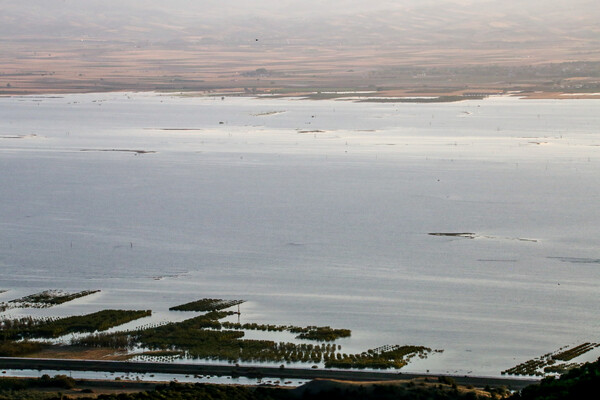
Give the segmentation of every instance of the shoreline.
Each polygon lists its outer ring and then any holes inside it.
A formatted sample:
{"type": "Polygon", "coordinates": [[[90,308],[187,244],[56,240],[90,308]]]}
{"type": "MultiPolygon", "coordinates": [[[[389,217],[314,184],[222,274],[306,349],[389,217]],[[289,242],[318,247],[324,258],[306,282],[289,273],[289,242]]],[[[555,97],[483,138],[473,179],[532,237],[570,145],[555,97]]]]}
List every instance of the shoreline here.
{"type": "Polygon", "coordinates": [[[407,91],[400,91],[393,95],[387,93],[371,93],[367,96],[361,94],[362,89],[357,88],[355,92],[342,91],[330,93],[321,98],[320,92],[304,92],[300,91],[292,93],[246,93],[239,91],[233,91],[228,88],[208,92],[200,90],[176,90],[138,89],[130,88],[99,90],[73,90],[55,89],[29,91],[10,93],[3,93],[0,89],[0,98],[36,97],[56,97],[81,94],[139,93],[156,93],[162,95],[177,95],[185,97],[231,97],[263,99],[294,99],[318,101],[323,100],[334,100],[360,103],[415,104],[428,104],[453,103],[471,100],[482,100],[489,97],[513,97],[525,100],[600,100],[600,93],[543,91],[529,92],[517,92],[513,91],[507,92],[472,94],[472,93],[465,94],[460,92],[452,94],[442,92],[422,93],[417,94],[407,91]]]}
{"type": "Polygon", "coordinates": [[[499,378],[493,377],[422,374],[416,374],[397,372],[383,372],[360,370],[335,370],[269,367],[261,367],[234,365],[193,364],[174,364],[150,362],[51,359],[40,359],[9,357],[1,357],[0,362],[0,368],[4,370],[11,369],[77,371],[110,372],[141,373],[163,373],[181,375],[208,375],[256,378],[305,379],[309,380],[322,379],[344,380],[369,382],[374,381],[408,380],[419,378],[436,378],[440,376],[446,376],[455,380],[458,384],[482,387],[487,385],[494,386],[506,386],[512,390],[518,390],[532,384],[538,383],[539,379],[523,378],[499,378]]]}

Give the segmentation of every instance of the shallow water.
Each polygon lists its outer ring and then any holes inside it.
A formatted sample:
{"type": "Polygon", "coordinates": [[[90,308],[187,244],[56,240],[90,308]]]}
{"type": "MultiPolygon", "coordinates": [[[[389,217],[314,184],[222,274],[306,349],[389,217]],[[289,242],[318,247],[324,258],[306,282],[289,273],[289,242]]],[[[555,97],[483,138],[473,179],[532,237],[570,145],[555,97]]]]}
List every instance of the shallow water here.
{"type": "Polygon", "coordinates": [[[143,374],[102,372],[85,371],[23,370],[4,370],[2,376],[40,378],[44,375],[54,376],[59,375],[66,375],[76,379],[99,380],[141,381],[144,382],[168,382],[175,381],[183,383],[203,383],[224,384],[247,385],[271,385],[295,387],[300,386],[308,381],[296,379],[290,380],[283,380],[275,377],[273,378],[267,377],[259,379],[254,378],[238,377],[200,376],[176,374],[143,374]]]}
{"type": "Polygon", "coordinates": [[[595,305],[600,281],[598,272],[600,220],[596,205],[600,190],[597,180],[600,172],[600,100],[524,100],[506,97],[438,104],[394,104],[274,99],[183,97],[145,92],[0,98],[0,290],[0,302],[47,289],[102,289],[101,293],[48,309],[11,311],[56,316],[114,308],[150,308],[158,312],[152,322],[181,317],[167,308],[203,297],[243,298],[242,322],[331,326],[352,329],[352,338],[340,340],[344,352],[359,352],[386,344],[420,344],[445,351],[409,365],[406,370],[490,375],[566,345],[599,340],[595,305]],[[436,232],[472,232],[475,238],[427,235],[436,232]]]}

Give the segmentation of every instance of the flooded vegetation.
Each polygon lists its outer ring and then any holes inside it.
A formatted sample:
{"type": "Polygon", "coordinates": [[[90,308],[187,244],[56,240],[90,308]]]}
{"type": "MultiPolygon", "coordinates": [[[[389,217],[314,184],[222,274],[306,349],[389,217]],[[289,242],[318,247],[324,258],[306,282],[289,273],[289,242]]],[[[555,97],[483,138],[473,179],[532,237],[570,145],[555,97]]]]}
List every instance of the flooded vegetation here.
{"type": "Polygon", "coordinates": [[[561,348],[555,352],[546,354],[538,358],[528,360],[516,366],[502,372],[502,374],[513,375],[543,376],[547,374],[561,374],[581,365],[584,363],[570,363],[568,362],[600,346],[600,343],[593,343],[587,342],[576,346],[561,348]]]}
{"type": "Polygon", "coordinates": [[[428,233],[429,235],[434,236],[439,236],[456,237],[460,237],[472,239],[475,238],[475,234],[470,232],[431,232],[433,233],[428,233]]]}
{"type": "MultiPolygon", "coordinates": [[[[27,341],[34,339],[53,339],[75,332],[79,335],[70,339],[67,345],[75,348],[106,348],[127,353],[129,358],[158,360],[170,362],[180,358],[202,360],[212,360],[233,363],[286,363],[321,364],[328,368],[362,369],[366,368],[377,369],[402,368],[414,357],[426,358],[432,350],[422,346],[387,346],[357,354],[342,353],[342,345],[334,343],[337,339],[351,337],[350,329],[337,329],[326,326],[306,326],[259,324],[241,324],[221,320],[241,312],[223,311],[244,301],[212,298],[203,299],[169,308],[172,311],[204,312],[203,314],[177,322],[170,322],[163,324],[145,324],[132,329],[101,332],[134,320],[152,315],[152,311],[105,310],[90,314],[60,318],[35,318],[31,317],[5,318],[0,321],[0,332],[2,339],[1,354],[14,356],[34,353],[53,345],[49,343],[27,341]],[[318,342],[328,342],[323,344],[286,342],[263,339],[245,339],[244,329],[268,332],[287,332],[295,334],[298,340],[318,342]],[[131,351],[140,348],[144,351],[131,351]]],[[[43,294],[28,296],[33,299],[46,298],[43,294]]]]}
{"type": "MultiPolygon", "coordinates": [[[[270,340],[253,340],[243,339],[244,333],[239,330],[226,330],[231,327],[242,329],[243,325],[237,325],[218,321],[234,313],[233,312],[211,311],[205,314],[176,323],[170,323],[162,326],[134,331],[104,334],[100,333],[75,340],[73,344],[79,346],[106,347],[115,347],[120,348],[137,346],[161,352],[175,351],[174,355],[195,359],[227,361],[231,363],[243,362],[324,363],[325,367],[345,368],[373,368],[382,369],[403,367],[415,355],[424,358],[431,349],[413,346],[391,346],[378,350],[372,350],[356,355],[341,354],[341,346],[334,344],[299,344],[287,342],[277,342],[270,340]]],[[[268,331],[288,331],[301,334],[297,338],[324,341],[349,336],[350,330],[335,330],[328,327],[308,327],[304,328],[292,326],[258,325],[247,324],[245,329],[250,328],[268,331]]],[[[154,356],[157,354],[145,352],[141,356],[154,356]]]]}
{"type": "Polygon", "coordinates": [[[109,310],[103,310],[98,312],[80,316],[73,316],[62,318],[35,319],[29,318],[22,318],[18,320],[6,320],[2,322],[0,333],[5,340],[13,340],[39,338],[55,338],[72,333],[80,333],[101,331],[147,316],[151,316],[151,311],[109,310]]]}
{"type": "Polygon", "coordinates": [[[360,354],[350,355],[338,353],[335,358],[326,359],[325,366],[331,368],[358,368],[362,369],[366,368],[379,369],[395,368],[398,369],[406,365],[412,357],[426,358],[428,354],[432,352],[432,349],[422,346],[385,346],[377,349],[369,350],[360,354]]]}
{"type": "Polygon", "coordinates": [[[157,152],[155,151],[148,150],[130,149],[82,149],[79,151],[86,152],[121,152],[139,154],[152,154],[157,152]]]}
{"type": "Polygon", "coordinates": [[[363,99],[357,100],[355,101],[361,102],[384,103],[445,103],[462,101],[472,99],[482,99],[488,96],[483,95],[456,95],[454,96],[445,96],[423,97],[406,97],[388,98],[374,97],[363,99]]]}
{"type": "Polygon", "coordinates": [[[100,292],[100,290],[87,290],[73,293],[69,293],[59,290],[48,290],[41,292],[26,296],[18,299],[12,300],[8,303],[8,307],[29,308],[45,308],[61,304],[96,293],[100,292]]]}
{"type": "Polygon", "coordinates": [[[169,308],[169,310],[176,311],[194,311],[198,312],[203,311],[216,311],[225,309],[237,305],[244,303],[244,300],[231,300],[215,299],[205,298],[199,300],[176,306],[169,308]]]}
{"type": "Polygon", "coordinates": [[[320,327],[315,326],[301,327],[289,325],[274,325],[264,324],[248,323],[244,324],[227,322],[223,322],[222,325],[224,328],[231,329],[256,330],[262,331],[277,332],[287,331],[293,333],[300,333],[296,338],[299,339],[303,339],[321,341],[334,341],[339,338],[350,337],[351,335],[351,331],[347,329],[334,329],[328,326],[320,327]]]}

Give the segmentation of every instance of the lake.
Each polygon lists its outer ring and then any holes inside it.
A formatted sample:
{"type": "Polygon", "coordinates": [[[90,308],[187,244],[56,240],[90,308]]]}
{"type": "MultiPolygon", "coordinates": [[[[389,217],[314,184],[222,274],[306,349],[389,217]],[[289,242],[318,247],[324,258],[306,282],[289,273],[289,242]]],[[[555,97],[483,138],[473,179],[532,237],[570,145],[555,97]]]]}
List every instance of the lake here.
{"type": "MultiPolygon", "coordinates": [[[[600,215],[597,204],[600,197],[600,100],[528,100],[503,96],[452,103],[363,103],[350,101],[198,96],[150,93],[104,93],[0,98],[0,276],[1,302],[46,289],[102,289],[101,293],[53,308],[21,312],[58,316],[110,308],[153,308],[156,320],[173,318],[167,307],[205,297],[243,299],[241,322],[331,326],[352,329],[352,338],[339,340],[345,352],[359,352],[386,344],[422,345],[445,351],[407,365],[406,371],[491,375],[564,346],[599,341],[597,310],[600,285],[600,215]],[[465,233],[461,236],[433,235],[429,233],[465,233]]],[[[575,360],[593,360],[600,355],[596,350],[575,360]]]]}

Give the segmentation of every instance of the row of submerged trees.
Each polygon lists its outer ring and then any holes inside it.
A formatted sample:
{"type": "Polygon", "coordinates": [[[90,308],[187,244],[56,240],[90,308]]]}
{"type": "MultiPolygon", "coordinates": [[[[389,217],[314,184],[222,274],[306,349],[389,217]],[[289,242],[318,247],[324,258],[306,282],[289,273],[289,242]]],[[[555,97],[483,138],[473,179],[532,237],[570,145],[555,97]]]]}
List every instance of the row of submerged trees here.
{"type": "Polygon", "coordinates": [[[302,327],[289,325],[274,325],[266,324],[246,323],[244,324],[228,322],[223,322],[222,325],[224,328],[233,329],[256,330],[265,331],[288,331],[292,333],[300,333],[296,338],[299,339],[303,339],[319,341],[334,341],[339,338],[350,337],[351,335],[351,331],[347,329],[335,329],[328,326],[321,327],[313,326],[302,327]]]}
{"type": "Polygon", "coordinates": [[[277,342],[270,340],[245,340],[243,330],[286,331],[297,334],[296,338],[325,342],[332,342],[337,339],[351,336],[351,331],[347,329],[335,329],[331,327],[253,324],[243,324],[219,321],[237,312],[221,310],[240,304],[242,300],[205,299],[170,308],[186,311],[210,310],[205,314],[179,322],[173,322],[155,326],[145,326],[131,331],[107,333],[102,331],[151,314],[150,310],[105,310],[86,315],[52,319],[34,319],[30,317],[0,321],[0,334],[4,344],[11,343],[4,352],[14,355],[35,351],[46,344],[26,341],[35,338],[54,338],[73,333],[92,333],[88,335],[71,338],[71,344],[76,346],[127,349],[139,347],[156,352],[176,352],[190,358],[219,360],[233,362],[286,362],[323,363],[327,367],[352,368],[400,368],[414,355],[425,356],[431,349],[414,346],[389,346],[357,354],[346,354],[341,352],[341,346],[334,343],[325,343],[320,344],[277,342]]]}

